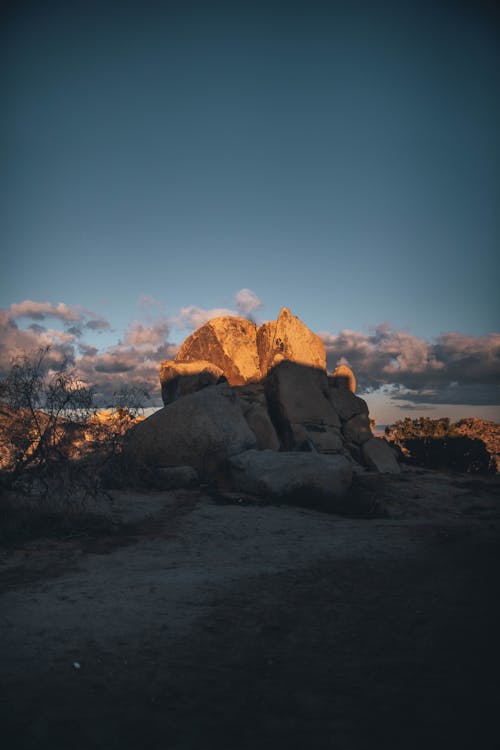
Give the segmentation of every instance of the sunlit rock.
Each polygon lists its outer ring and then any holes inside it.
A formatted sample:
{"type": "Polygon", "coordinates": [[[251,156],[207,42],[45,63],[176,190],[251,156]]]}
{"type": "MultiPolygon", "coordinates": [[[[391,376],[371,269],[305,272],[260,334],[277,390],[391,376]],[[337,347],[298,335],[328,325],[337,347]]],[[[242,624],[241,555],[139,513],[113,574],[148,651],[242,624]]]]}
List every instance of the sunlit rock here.
{"type": "Polygon", "coordinates": [[[218,367],[231,385],[240,385],[261,379],[261,373],[256,343],[257,327],[253,322],[242,318],[225,316],[213,319],[198,329],[185,340],[177,354],[176,361],[181,362],[195,362],[201,360],[212,363],[218,367]]]}
{"type": "Polygon", "coordinates": [[[263,324],[257,331],[257,347],[259,356],[261,373],[265,375],[270,369],[283,360],[293,361],[301,364],[326,370],[326,353],[324,345],[320,338],[309,329],[298,317],[294,315],[286,308],[282,308],[276,321],[271,321],[263,324]]]}

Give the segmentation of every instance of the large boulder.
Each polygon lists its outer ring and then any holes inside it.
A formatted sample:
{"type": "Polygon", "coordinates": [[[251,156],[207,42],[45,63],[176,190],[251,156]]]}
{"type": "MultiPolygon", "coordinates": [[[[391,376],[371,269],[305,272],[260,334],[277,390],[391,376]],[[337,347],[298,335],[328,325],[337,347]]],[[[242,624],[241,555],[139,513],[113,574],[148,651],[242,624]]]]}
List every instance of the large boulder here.
{"type": "Polygon", "coordinates": [[[282,447],[286,450],[311,450],[323,453],[335,453],[342,451],[342,440],[340,430],[341,423],[337,413],[330,402],[326,372],[316,368],[304,366],[290,361],[283,361],[272,369],[265,379],[265,386],[270,416],[276,428],[282,447]]]}
{"type": "Polygon", "coordinates": [[[401,469],[390,446],[385,439],[373,437],[365,442],[362,447],[362,451],[363,457],[368,467],[372,470],[381,473],[387,473],[396,474],[401,472],[401,469]]]}
{"type": "Polygon", "coordinates": [[[255,495],[271,500],[294,503],[314,507],[320,506],[334,510],[338,501],[350,487],[352,480],[352,469],[350,463],[344,456],[338,455],[333,456],[314,453],[308,453],[261,451],[250,450],[230,459],[229,464],[233,488],[238,491],[255,495]]]}
{"type": "Polygon", "coordinates": [[[191,362],[183,362],[175,360],[168,360],[161,363],[160,370],[160,378],[162,398],[164,404],[166,405],[181,397],[226,380],[223,371],[213,363],[203,360],[191,362]]]}
{"type": "Polygon", "coordinates": [[[257,347],[261,371],[263,375],[281,361],[286,360],[326,370],[326,352],[322,340],[303,324],[301,320],[290,312],[287,308],[283,308],[280,312],[277,320],[265,323],[257,330],[257,347]]]}
{"type": "Polygon", "coordinates": [[[231,385],[238,385],[259,380],[261,373],[256,343],[257,327],[253,322],[242,318],[226,316],[213,319],[198,329],[185,340],[177,354],[176,361],[181,362],[195,362],[201,360],[214,364],[221,370],[231,385]]]}
{"type": "Polygon", "coordinates": [[[227,384],[223,383],[186,396],[156,412],[129,431],[125,443],[125,453],[133,460],[153,467],[190,466],[195,468],[202,478],[213,476],[229,457],[255,447],[258,441],[244,418],[241,400],[227,384]]]}

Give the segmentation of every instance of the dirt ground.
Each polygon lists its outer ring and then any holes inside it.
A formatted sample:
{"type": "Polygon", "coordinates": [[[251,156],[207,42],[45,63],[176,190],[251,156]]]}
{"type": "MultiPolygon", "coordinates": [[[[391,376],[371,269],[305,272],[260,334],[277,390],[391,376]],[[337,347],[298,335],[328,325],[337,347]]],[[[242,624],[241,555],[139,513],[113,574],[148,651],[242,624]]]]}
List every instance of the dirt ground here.
{"type": "Polygon", "coordinates": [[[112,513],[122,524],[112,533],[80,533],[54,539],[36,539],[1,550],[0,571],[1,673],[0,735],[3,748],[67,750],[144,748],[154,750],[268,749],[359,750],[366,748],[499,748],[500,646],[500,507],[499,480],[408,470],[400,476],[365,475],[357,480],[352,494],[366,499],[367,518],[347,518],[306,509],[211,497],[201,492],[116,494],[112,513]]]}

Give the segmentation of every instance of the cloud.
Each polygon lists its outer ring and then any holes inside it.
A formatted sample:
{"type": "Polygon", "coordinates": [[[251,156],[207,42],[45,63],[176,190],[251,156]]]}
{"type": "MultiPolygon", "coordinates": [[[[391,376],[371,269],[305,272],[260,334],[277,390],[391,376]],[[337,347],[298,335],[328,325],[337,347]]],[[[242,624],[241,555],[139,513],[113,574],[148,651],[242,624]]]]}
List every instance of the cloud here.
{"type": "Polygon", "coordinates": [[[329,333],[320,333],[326,349],[328,367],[333,368],[342,359],[347,361],[354,370],[361,390],[369,391],[390,383],[398,387],[390,398],[416,403],[495,404],[499,400],[498,384],[500,380],[500,334],[477,337],[456,333],[446,333],[430,342],[407,333],[394,330],[384,323],[368,334],[345,330],[336,335],[329,333]]]}
{"type": "Polygon", "coordinates": [[[154,348],[164,343],[169,335],[170,327],[168,318],[162,317],[148,325],[135,321],[131,323],[126,332],[123,342],[124,345],[154,348]]]}
{"type": "Polygon", "coordinates": [[[20,318],[28,318],[33,320],[44,321],[48,318],[57,319],[61,321],[65,324],[73,324],[67,329],[77,335],[81,335],[81,326],[94,331],[110,330],[111,327],[108,321],[103,317],[95,314],[93,311],[83,307],[71,305],[71,306],[61,302],[56,305],[49,302],[38,302],[31,300],[25,300],[19,303],[15,303],[11,305],[7,312],[10,318],[14,321],[20,318]]]}
{"type": "Polygon", "coordinates": [[[189,330],[194,330],[203,325],[213,318],[224,316],[230,316],[235,315],[235,312],[226,308],[215,308],[207,310],[196,306],[182,307],[177,317],[172,318],[172,323],[179,328],[185,328],[189,330]]]}
{"type": "Polygon", "coordinates": [[[147,309],[151,308],[163,313],[164,308],[164,304],[153,297],[149,295],[141,295],[138,299],[138,303],[140,307],[147,309]]]}
{"type": "Polygon", "coordinates": [[[159,365],[161,361],[175,357],[178,347],[168,341],[170,327],[166,317],[160,317],[145,324],[135,321],[129,326],[122,341],[102,352],[82,339],[85,331],[98,331],[110,327],[106,320],[83,308],[71,308],[62,304],[57,306],[58,315],[53,314],[55,307],[49,303],[24,302],[0,311],[0,375],[5,375],[17,355],[34,353],[41,347],[51,347],[45,361],[48,368],[58,368],[64,363],[74,368],[78,377],[95,390],[97,405],[108,405],[113,403],[113,394],[123,386],[136,385],[147,386],[154,396],[150,405],[161,405],[159,382],[159,365]],[[55,318],[72,324],[61,329],[46,327],[36,322],[23,329],[15,318],[30,318],[39,320],[55,318]],[[76,310],[80,318],[72,314],[76,310]]]}
{"type": "Polygon", "coordinates": [[[176,327],[191,330],[195,330],[212,319],[225,316],[235,316],[239,315],[252,319],[251,313],[263,306],[262,302],[252,290],[244,288],[236,293],[234,299],[236,309],[220,308],[205,309],[195,305],[188,306],[181,308],[179,314],[171,319],[171,323],[176,327]]]}
{"type": "Polygon", "coordinates": [[[256,310],[262,307],[263,303],[253,291],[247,288],[243,288],[235,294],[235,302],[238,312],[243,316],[249,316],[256,310]]]}
{"type": "Polygon", "coordinates": [[[110,323],[103,317],[95,317],[85,322],[85,327],[90,330],[97,331],[102,331],[111,329],[110,323]]]}
{"type": "Polygon", "coordinates": [[[69,322],[81,320],[81,313],[75,306],[68,306],[64,303],[53,304],[48,302],[37,302],[30,300],[25,300],[20,303],[15,303],[10,306],[9,311],[12,318],[26,317],[37,320],[43,320],[48,317],[57,318],[63,321],[69,322]]]}

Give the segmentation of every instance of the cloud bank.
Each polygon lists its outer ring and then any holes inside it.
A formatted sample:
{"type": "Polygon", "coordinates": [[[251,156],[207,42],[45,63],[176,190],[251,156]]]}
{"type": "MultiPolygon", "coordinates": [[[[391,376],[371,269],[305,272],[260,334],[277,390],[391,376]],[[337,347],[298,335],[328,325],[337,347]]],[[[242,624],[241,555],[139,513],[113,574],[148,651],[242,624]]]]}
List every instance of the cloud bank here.
{"type": "MultiPolygon", "coordinates": [[[[40,302],[25,300],[0,311],[0,376],[9,370],[13,357],[50,345],[49,365],[54,368],[66,361],[88,385],[94,385],[98,404],[113,404],[113,394],[126,385],[148,385],[152,394],[151,405],[161,405],[158,375],[160,362],[174,357],[180,346],[172,340],[175,329],[193,330],[216,316],[238,314],[250,317],[262,307],[262,302],[252,290],[243,288],[234,297],[235,310],[222,307],[207,309],[192,305],[181,308],[175,316],[165,316],[163,304],[150,297],[138,299],[144,319],[132,321],[116,344],[100,350],[96,344],[99,332],[112,330],[108,319],[86,308],[59,303],[40,302]]],[[[355,371],[360,392],[368,393],[389,386],[389,398],[402,408],[423,410],[432,405],[495,405],[499,403],[500,364],[500,334],[477,337],[451,332],[428,341],[383,324],[366,333],[348,330],[319,333],[326,347],[329,370],[342,362],[348,363],[355,371]]]]}
{"type": "Polygon", "coordinates": [[[477,337],[452,332],[444,334],[429,342],[405,332],[397,331],[384,323],[368,334],[345,330],[336,335],[327,332],[319,333],[326,347],[328,367],[333,368],[341,359],[348,362],[355,372],[361,390],[368,392],[386,385],[393,386],[392,399],[417,404],[451,404],[494,405],[499,403],[500,363],[500,334],[493,333],[487,336],[477,337]]]}

